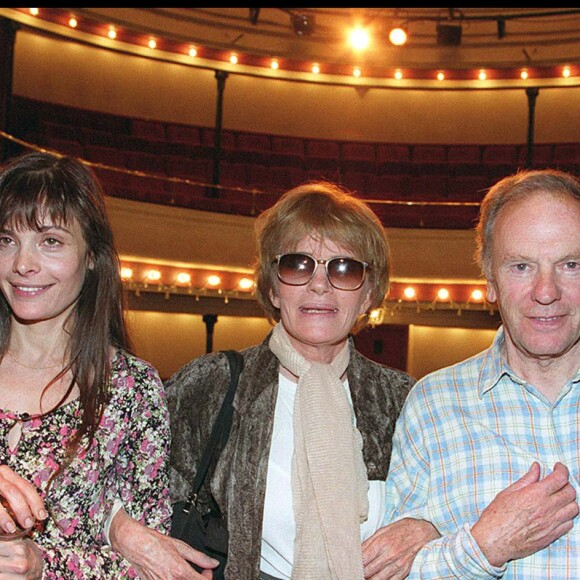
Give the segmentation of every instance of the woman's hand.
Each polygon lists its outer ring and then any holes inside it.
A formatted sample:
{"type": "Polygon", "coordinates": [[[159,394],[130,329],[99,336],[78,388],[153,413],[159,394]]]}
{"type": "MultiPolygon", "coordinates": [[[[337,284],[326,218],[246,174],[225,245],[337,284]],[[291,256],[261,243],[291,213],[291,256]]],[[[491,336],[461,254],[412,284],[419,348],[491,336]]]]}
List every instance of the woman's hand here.
{"type": "Polygon", "coordinates": [[[48,516],[43,501],[34,485],[17,474],[9,467],[5,465],[0,465],[0,495],[2,499],[0,506],[0,534],[2,531],[11,533],[16,531],[15,518],[22,528],[31,528],[37,520],[43,520],[48,516]],[[13,513],[13,518],[8,509],[13,513]]]}
{"type": "Polygon", "coordinates": [[[124,509],[120,509],[111,522],[109,537],[112,547],[125,557],[133,566],[141,580],[189,580],[213,577],[212,569],[219,565],[216,560],[192,548],[188,544],[160,533],[141,524],[127,514],[124,509]],[[204,569],[203,573],[197,573],[188,562],[192,562],[204,569]]]}
{"type": "Polygon", "coordinates": [[[414,559],[417,553],[427,542],[440,537],[436,528],[430,523],[426,521],[407,518],[398,521],[379,529],[362,544],[363,553],[364,575],[366,579],[379,580],[401,580],[407,577],[411,568],[414,559]]]}
{"type": "Polygon", "coordinates": [[[37,545],[30,539],[19,539],[10,541],[0,542],[0,578],[3,580],[40,580],[42,577],[43,561],[41,552],[37,545]]]}

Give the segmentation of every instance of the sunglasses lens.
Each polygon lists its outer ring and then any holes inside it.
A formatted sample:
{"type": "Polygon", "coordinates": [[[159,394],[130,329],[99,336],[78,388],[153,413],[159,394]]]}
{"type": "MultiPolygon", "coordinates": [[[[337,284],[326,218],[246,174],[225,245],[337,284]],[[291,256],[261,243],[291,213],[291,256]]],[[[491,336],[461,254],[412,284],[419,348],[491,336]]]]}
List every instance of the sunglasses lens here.
{"type": "Polygon", "coordinates": [[[312,276],[316,264],[313,258],[304,254],[285,254],[279,258],[278,265],[278,277],[283,283],[291,285],[302,285],[308,283],[312,276]]]}
{"type": "MultiPolygon", "coordinates": [[[[366,269],[366,264],[353,258],[343,257],[337,257],[329,260],[326,264],[329,281],[335,289],[346,290],[356,290],[364,283],[366,269]]],[[[309,255],[297,253],[283,254],[278,259],[278,278],[285,284],[298,286],[307,284],[311,280],[317,265],[316,260],[309,255]]]]}
{"type": "Polygon", "coordinates": [[[350,258],[334,258],[328,262],[327,267],[330,282],[335,288],[345,290],[354,290],[360,287],[364,281],[365,273],[365,264],[358,260],[350,258]]]}

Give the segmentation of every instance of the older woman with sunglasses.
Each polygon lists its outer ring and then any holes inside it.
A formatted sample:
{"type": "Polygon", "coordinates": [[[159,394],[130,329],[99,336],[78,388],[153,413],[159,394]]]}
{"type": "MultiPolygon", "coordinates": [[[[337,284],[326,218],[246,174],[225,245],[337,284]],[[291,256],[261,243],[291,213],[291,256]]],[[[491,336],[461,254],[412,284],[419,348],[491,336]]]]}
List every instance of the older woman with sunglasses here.
{"type": "MultiPolygon", "coordinates": [[[[405,578],[413,557],[426,541],[438,535],[429,523],[405,519],[376,533],[365,551],[360,544],[380,527],[384,512],[384,485],[390,461],[392,433],[403,402],[414,381],[408,374],[374,363],[357,352],[351,335],[363,326],[370,310],[382,304],[388,287],[389,248],[382,224],[365,204],[330,183],[308,183],[289,191],[270,209],[258,217],[256,225],[258,252],[256,271],[258,299],[276,325],[262,343],[243,351],[244,367],[233,404],[234,414],[230,435],[210,478],[197,501],[208,512],[214,500],[225,515],[230,538],[225,578],[229,580],[284,579],[322,579],[405,578]]],[[[166,385],[172,427],[171,484],[174,501],[190,497],[192,481],[229,383],[228,361],[223,353],[210,353],[192,361],[175,374],[166,385]]],[[[119,535],[126,541],[137,536],[127,533],[119,535]]],[[[191,578],[201,577],[192,571],[191,578]]]]}
{"type": "MultiPolygon", "coordinates": [[[[330,183],[308,183],[289,191],[270,209],[259,216],[256,225],[258,252],[256,271],[258,299],[276,326],[261,344],[243,351],[245,362],[235,399],[232,429],[204,499],[209,507],[211,495],[226,516],[230,537],[226,578],[241,580],[261,578],[327,578],[355,580],[373,576],[373,570],[364,570],[361,542],[380,527],[384,511],[384,482],[388,470],[394,424],[413,380],[407,374],[372,362],[356,351],[351,335],[365,324],[368,312],[382,304],[388,287],[389,249],[383,226],[368,206],[330,183]]],[[[172,425],[172,492],[176,501],[188,497],[192,478],[228,385],[229,368],[224,354],[213,353],[194,360],[175,374],[166,385],[172,425]]],[[[435,532],[429,524],[409,520],[393,530],[391,578],[395,578],[415,552],[435,532]]]]}

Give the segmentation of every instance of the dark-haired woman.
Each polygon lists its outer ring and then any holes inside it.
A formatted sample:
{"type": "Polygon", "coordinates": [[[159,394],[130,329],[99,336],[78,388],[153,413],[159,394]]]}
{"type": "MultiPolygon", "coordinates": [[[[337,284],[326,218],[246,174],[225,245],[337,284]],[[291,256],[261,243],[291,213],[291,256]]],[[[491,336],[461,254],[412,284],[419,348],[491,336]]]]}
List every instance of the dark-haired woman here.
{"type": "Polygon", "coordinates": [[[117,552],[109,547],[106,537],[107,525],[117,505],[138,521],[164,533],[167,529],[170,515],[168,480],[169,423],[163,388],[155,368],[130,353],[123,318],[119,265],[100,187],[93,172],[77,160],[32,152],[13,161],[0,171],[0,493],[6,503],[0,509],[0,539],[22,527],[25,535],[14,533],[10,541],[0,541],[0,578],[112,579],[136,577],[137,571],[117,552]]]}

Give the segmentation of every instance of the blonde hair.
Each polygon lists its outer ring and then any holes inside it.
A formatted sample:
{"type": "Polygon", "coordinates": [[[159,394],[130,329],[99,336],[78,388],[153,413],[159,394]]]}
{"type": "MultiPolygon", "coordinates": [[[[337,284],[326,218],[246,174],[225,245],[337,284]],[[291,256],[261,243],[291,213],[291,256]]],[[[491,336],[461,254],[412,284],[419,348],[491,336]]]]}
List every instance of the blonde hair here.
{"type": "Polygon", "coordinates": [[[285,193],[276,204],[258,216],[255,226],[257,246],[257,256],[255,271],[258,300],[268,316],[277,322],[280,318],[279,310],[273,306],[270,298],[271,294],[276,294],[278,281],[274,263],[278,254],[294,250],[301,241],[310,236],[320,241],[328,240],[354,253],[356,257],[369,263],[367,274],[370,289],[371,303],[369,310],[379,307],[384,301],[388,290],[390,267],[390,249],[384,228],[376,215],[364,202],[352,196],[350,192],[330,182],[316,181],[303,184],[285,193]]]}

